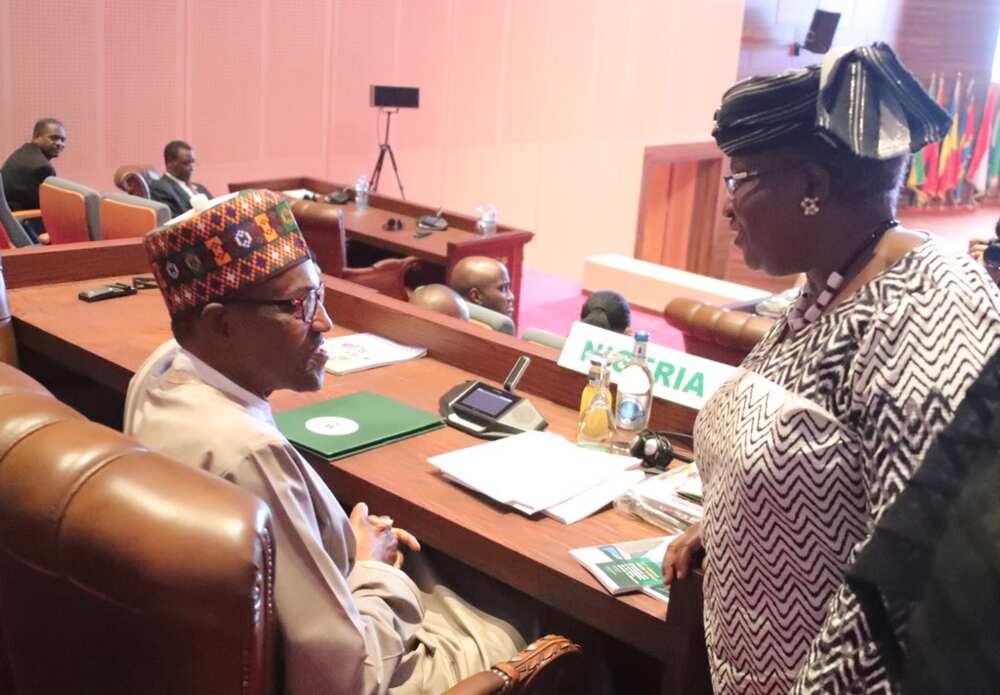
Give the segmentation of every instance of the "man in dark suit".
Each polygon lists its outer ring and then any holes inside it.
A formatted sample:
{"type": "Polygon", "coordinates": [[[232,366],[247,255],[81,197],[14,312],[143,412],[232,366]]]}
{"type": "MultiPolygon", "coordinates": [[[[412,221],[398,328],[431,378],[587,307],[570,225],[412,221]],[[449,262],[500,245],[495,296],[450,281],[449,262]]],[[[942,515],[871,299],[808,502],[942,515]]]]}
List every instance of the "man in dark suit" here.
{"type": "Polygon", "coordinates": [[[213,197],[204,186],[190,181],[196,162],[195,153],[189,144],[183,141],[175,140],[168,143],[164,149],[165,175],[159,179],[150,182],[150,194],[152,199],[168,205],[174,218],[193,208],[190,202],[191,195],[202,194],[209,198],[213,197]]]}
{"type": "MultiPolygon", "coordinates": [[[[12,211],[39,209],[39,187],[47,177],[57,175],[50,161],[60,155],[66,145],[66,133],[64,125],[55,118],[41,118],[34,124],[31,141],[22,145],[9,156],[0,170],[5,197],[9,206],[12,211]]],[[[33,241],[37,242],[43,231],[40,218],[22,220],[22,225],[33,241]]]]}
{"type": "Polygon", "coordinates": [[[59,156],[65,147],[66,133],[63,123],[53,118],[42,118],[35,123],[31,141],[22,145],[9,156],[0,170],[3,180],[5,196],[12,211],[39,209],[39,197],[38,188],[47,177],[57,175],[50,161],[59,156]]]}

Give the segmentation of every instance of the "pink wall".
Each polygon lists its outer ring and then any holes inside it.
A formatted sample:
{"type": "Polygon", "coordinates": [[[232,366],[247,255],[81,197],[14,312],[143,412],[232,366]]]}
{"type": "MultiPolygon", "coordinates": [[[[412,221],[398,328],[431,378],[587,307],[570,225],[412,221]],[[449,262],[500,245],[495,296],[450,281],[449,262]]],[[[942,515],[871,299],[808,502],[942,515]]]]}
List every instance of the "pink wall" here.
{"type": "MultiPolygon", "coordinates": [[[[348,182],[370,170],[376,155],[376,112],[366,105],[371,82],[421,86],[421,109],[394,116],[392,140],[409,199],[468,211],[485,202],[496,202],[502,220],[539,234],[528,248],[528,264],[575,280],[581,276],[583,257],[608,251],[632,255],[644,146],[707,139],[719,95],[736,76],[743,11],[743,0],[625,0],[611,4],[594,0],[209,0],[0,0],[0,26],[18,28],[0,43],[0,94],[14,96],[0,104],[0,149],[4,154],[25,140],[35,117],[51,114],[66,121],[71,142],[56,164],[60,174],[109,191],[113,169],[125,162],[161,163],[162,144],[176,136],[193,142],[200,162],[195,178],[219,194],[230,180],[306,173],[348,182]]],[[[395,182],[384,174],[382,191],[395,192],[395,182]]]]}

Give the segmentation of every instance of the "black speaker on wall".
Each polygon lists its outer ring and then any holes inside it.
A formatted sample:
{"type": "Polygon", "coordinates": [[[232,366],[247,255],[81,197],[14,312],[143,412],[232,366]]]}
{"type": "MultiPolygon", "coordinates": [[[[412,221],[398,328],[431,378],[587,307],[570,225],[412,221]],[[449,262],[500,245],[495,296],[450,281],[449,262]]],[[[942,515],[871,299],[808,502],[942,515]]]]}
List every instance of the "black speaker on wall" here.
{"type": "Polygon", "coordinates": [[[814,13],[807,35],[802,47],[811,52],[819,54],[826,53],[830,48],[841,16],[840,12],[832,12],[817,9],[814,13]]]}

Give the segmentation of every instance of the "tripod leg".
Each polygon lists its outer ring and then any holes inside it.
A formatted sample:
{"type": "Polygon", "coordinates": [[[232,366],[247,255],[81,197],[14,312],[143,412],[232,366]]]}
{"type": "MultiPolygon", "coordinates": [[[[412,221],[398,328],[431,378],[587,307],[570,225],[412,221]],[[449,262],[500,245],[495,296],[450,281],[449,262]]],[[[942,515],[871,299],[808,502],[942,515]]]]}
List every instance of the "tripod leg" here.
{"type": "Polygon", "coordinates": [[[377,193],[378,188],[378,184],[386,153],[386,145],[380,145],[380,153],[378,157],[371,176],[369,180],[370,190],[377,193]]]}
{"type": "Polygon", "coordinates": [[[405,201],[405,194],[396,162],[393,151],[390,145],[386,144],[385,147],[388,152],[393,171],[400,191],[401,199],[405,201]]]}

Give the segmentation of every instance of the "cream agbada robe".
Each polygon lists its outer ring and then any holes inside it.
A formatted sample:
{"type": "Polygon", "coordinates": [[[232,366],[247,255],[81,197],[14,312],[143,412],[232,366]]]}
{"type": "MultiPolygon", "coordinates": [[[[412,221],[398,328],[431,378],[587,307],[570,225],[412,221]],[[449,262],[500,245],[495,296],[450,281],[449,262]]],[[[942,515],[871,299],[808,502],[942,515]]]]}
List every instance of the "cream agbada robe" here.
{"type": "Polygon", "coordinates": [[[277,429],[267,404],[170,341],[149,358],[130,383],[125,410],[125,431],[155,452],[224,477],[260,497],[271,507],[276,544],[276,606],[282,638],[286,694],[299,695],[343,695],[440,693],[459,680],[512,656],[524,643],[510,626],[477,611],[442,586],[425,595],[405,572],[378,561],[354,561],[355,539],[344,510],[325,484],[277,429]]]}

